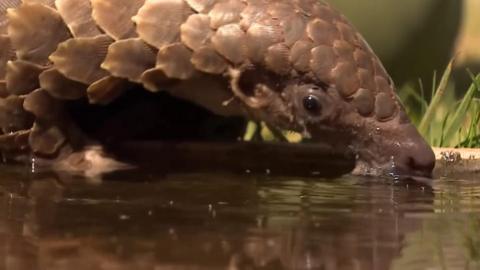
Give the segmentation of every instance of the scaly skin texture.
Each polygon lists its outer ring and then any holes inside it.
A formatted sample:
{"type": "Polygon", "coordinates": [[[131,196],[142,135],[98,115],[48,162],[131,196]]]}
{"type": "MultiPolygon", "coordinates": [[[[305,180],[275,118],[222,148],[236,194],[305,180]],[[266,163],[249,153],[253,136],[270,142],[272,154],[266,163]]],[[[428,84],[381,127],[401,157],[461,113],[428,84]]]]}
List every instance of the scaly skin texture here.
{"type": "Polygon", "coordinates": [[[349,146],[358,156],[356,173],[379,174],[388,173],[423,176],[429,176],[434,166],[434,154],[409,121],[396,96],[394,84],[378,59],[360,35],[345,18],[326,3],[314,0],[76,0],[2,0],[0,7],[0,76],[2,80],[0,92],[0,123],[2,130],[0,144],[5,153],[14,156],[30,151],[39,157],[68,161],[72,152],[82,151],[89,142],[64,110],[65,101],[86,98],[93,104],[108,105],[135,83],[152,92],[166,91],[174,96],[186,99],[221,115],[241,115],[264,122],[276,129],[295,130],[316,141],[342,147],[349,146]]]}

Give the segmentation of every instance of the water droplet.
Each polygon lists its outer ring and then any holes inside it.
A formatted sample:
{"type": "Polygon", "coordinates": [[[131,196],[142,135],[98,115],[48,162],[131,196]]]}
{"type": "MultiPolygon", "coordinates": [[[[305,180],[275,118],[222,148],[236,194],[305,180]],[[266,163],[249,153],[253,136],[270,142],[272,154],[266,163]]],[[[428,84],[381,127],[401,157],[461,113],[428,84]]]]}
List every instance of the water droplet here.
{"type": "Polygon", "coordinates": [[[30,160],[31,173],[35,173],[36,171],[36,160],[34,156],[32,156],[30,160]]]}

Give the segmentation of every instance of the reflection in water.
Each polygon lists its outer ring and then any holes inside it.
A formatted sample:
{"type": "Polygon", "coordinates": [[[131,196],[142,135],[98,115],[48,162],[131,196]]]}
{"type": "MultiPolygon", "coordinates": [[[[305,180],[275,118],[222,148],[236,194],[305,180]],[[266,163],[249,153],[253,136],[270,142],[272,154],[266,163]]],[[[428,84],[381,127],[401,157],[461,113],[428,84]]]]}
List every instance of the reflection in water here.
{"type": "Polygon", "coordinates": [[[101,183],[92,184],[80,179],[61,179],[51,176],[18,174],[3,168],[0,183],[0,270],[71,269],[153,269],[276,269],[427,269],[478,269],[480,257],[479,218],[474,214],[480,211],[480,184],[472,181],[437,181],[433,189],[405,184],[391,185],[382,180],[346,177],[335,180],[301,179],[258,176],[237,176],[216,174],[155,176],[144,173],[116,176],[101,183]]]}

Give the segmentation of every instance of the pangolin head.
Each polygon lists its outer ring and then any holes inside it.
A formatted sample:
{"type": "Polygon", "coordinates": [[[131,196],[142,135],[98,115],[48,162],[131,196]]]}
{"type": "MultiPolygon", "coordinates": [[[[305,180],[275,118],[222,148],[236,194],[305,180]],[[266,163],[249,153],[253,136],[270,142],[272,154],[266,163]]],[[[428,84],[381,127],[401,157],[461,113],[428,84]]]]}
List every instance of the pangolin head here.
{"type": "MultiPolygon", "coordinates": [[[[242,101],[251,115],[273,127],[301,132],[309,142],[325,143],[338,148],[348,148],[354,152],[357,158],[357,164],[354,173],[363,174],[422,177],[430,177],[435,163],[435,157],[432,150],[410,121],[395,92],[395,85],[378,58],[362,37],[345,18],[328,5],[319,3],[315,5],[306,23],[305,34],[288,48],[283,44],[277,44],[269,47],[261,58],[263,65],[251,63],[230,70],[231,87],[236,96],[242,101]],[[289,59],[282,60],[286,53],[289,59]]],[[[256,32],[251,30],[253,26],[246,32],[254,41],[256,32]]]]}

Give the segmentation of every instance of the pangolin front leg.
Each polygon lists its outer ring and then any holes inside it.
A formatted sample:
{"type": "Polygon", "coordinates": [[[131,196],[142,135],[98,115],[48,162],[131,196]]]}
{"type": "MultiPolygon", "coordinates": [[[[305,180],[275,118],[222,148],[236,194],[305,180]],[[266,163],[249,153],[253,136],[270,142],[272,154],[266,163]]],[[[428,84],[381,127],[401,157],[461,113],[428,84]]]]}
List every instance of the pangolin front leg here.
{"type": "Polygon", "coordinates": [[[73,100],[87,99],[92,104],[108,105],[135,84],[151,92],[165,92],[200,105],[220,115],[244,115],[266,123],[274,128],[300,131],[312,141],[350,148],[358,155],[356,173],[430,176],[434,163],[433,153],[408,119],[396,96],[393,82],[369,46],[344,16],[325,2],[314,0],[37,0],[2,0],[0,7],[0,124],[1,128],[0,145],[3,151],[16,157],[31,152],[38,156],[53,159],[66,152],[81,151],[89,142],[65,111],[65,104],[73,100]]]}

